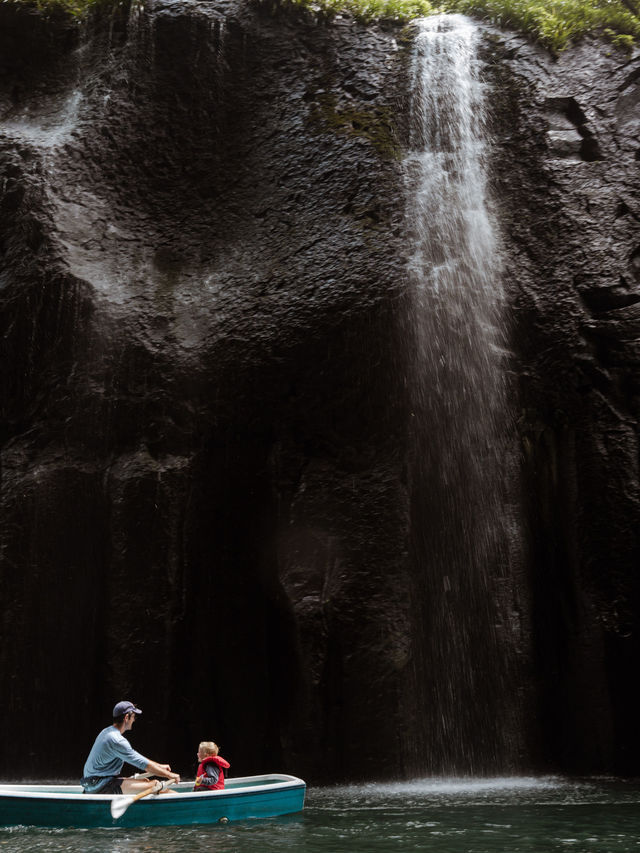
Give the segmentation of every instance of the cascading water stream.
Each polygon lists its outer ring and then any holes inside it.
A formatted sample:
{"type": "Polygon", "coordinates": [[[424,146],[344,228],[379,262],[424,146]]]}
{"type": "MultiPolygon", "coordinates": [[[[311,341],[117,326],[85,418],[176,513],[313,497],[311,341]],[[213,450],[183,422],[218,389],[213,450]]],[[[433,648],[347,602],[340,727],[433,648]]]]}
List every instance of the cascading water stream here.
{"type": "Polygon", "coordinates": [[[407,227],[411,242],[409,266],[413,352],[410,382],[413,403],[415,460],[412,488],[412,549],[419,576],[423,641],[416,676],[424,729],[417,749],[431,772],[481,773],[507,770],[514,765],[519,743],[513,661],[520,632],[514,565],[518,562],[519,536],[514,515],[515,467],[509,436],[511,423],[506,376],[506,325],[499,242],[487,194],[486,162],[488,150],[483,90],[476,53],[477,30],[472,22],[460,16],[438,16],[420,21],[411,71],[410,150],[405,161],[407,192],[407,227]]]}

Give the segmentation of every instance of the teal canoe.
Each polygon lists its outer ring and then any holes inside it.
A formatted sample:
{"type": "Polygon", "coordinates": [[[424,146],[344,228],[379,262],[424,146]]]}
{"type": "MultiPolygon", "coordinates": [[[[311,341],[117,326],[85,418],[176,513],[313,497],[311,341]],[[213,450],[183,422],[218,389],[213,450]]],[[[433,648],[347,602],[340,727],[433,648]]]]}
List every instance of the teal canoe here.
{"type": "Polygon", "coordinates": [[[193,782],[182,782],[172,788],[173,793],[145,797],[132,804],[119,819],[111,817],[111,802],[117,795],[84,795],[79,785],[0,785],[0,826],[33,826],[67,828],[166,826],[204,824],[281,816],[298,812],[303,809],[306,789],[305,782],[297,777],[281,774],[266,775],[228,779],[223,790],[193,793],[193,782]]]}

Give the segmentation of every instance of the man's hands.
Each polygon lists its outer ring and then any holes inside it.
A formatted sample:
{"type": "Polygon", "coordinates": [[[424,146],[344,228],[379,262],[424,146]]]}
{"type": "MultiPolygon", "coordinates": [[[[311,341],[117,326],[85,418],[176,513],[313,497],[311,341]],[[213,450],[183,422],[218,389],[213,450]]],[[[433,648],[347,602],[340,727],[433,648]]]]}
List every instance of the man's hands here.
{"type": "Polygon", "coordinates": [[[160,764],[150,760],[145,770],[153,775],[162,776],[166,778],[171,779],[174,783],[178,783],[180,780],[180,775],[171,771],[171,768],[169,764],[160,764]]]}

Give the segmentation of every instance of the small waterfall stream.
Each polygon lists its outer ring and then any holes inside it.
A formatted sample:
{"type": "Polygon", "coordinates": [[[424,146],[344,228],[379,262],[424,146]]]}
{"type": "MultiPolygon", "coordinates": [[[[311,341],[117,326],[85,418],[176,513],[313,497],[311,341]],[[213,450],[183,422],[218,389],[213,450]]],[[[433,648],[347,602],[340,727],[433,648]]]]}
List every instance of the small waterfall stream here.
{"type": "Polygon", "coordinates": [[[483,91],[476,52],[477,28],[462,16],[435,16],[420,22],[411,70],[410,149],[405,161],[407,192],[407,227],[411,242],[409,265],[414,352],[411,378],[415,453],[412,516],[412,548],[421,584],[423,647],[418,665],[417,688],[422,700],[424,733],[418,750],[432,772],[479,773],[509,770],[518,751],[517,694],[513,682],[513,652],[521,628],[514,574],[519,538],[514,514],[515,466],[509,439],[510,417],[506,378],[506,324],[499,241],[488,198],[486,162],[488,152],[483,91]]]}

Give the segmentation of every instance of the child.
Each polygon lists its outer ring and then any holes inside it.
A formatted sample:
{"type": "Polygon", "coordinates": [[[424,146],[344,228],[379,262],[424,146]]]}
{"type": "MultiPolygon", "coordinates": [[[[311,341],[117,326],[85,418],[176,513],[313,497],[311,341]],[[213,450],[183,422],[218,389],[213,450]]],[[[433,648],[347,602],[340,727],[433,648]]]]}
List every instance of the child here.
{"type": "Polygon", "coordinates": [[[224,770],[231,766],[225,759],[218,755],[219,750],[217,745],[213,742],[200,742],[198,749],[198,755],[199,765],[195,782],[194,791],[218,790],[224,788],[224,770]]]}

